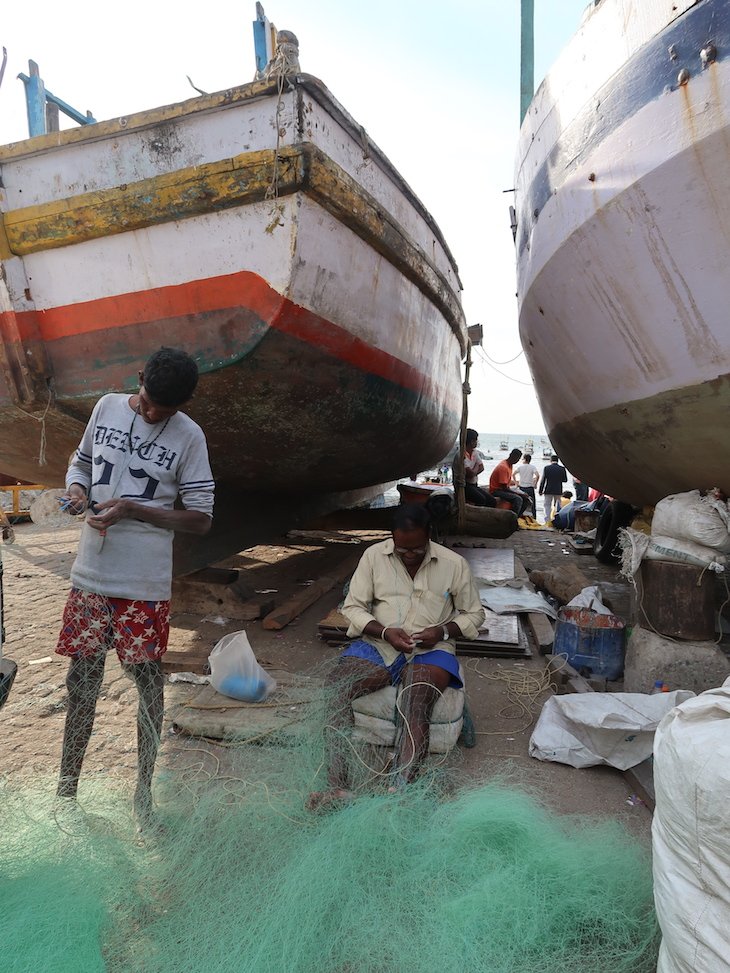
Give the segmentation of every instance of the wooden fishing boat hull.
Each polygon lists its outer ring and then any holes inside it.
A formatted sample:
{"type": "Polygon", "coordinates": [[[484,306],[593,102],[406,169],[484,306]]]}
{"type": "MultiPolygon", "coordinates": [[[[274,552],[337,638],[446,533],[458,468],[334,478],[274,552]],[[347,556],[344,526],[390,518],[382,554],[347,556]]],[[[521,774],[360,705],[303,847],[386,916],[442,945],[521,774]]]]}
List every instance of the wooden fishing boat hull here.
{"type": "Polygon", "coordinates": [[[215,531],[198,549],[197,564],[239,549],[252,535],[253,502],[292,523],[303,509],[321,511],[334,503],[364,498],[379,485],[438,461],[454,440],[460,418],[460,360],[466,338],[457,270],[435,223],[388,161],[318,81],[301,75],[283,87],[265,81],[151,112],[0,148],[3,217],[0,244],[4,276],[0,296],[0,467],[26,479],[59,482],[95,401],[107,390],[135,390],[137,370],[162,343],[184,348],[198,360],[202,379],[188,410],[206,431],[218,493],[215,531]],[[38,464],[40,428],[44,428],[45,466],[38,464]]]}
{"type": "Polygon", "coordinates": [[[730,176],[728,168],[730,101],[730,3],[726,0],[652,0],[638,5],[628,0],[604,0],[588,18],[538,90],[522,126],[517,163],[517,237],[520,331],[550,438],[563,462],[582,480],[614,496],[637,504],[652,503],[669,493],[717,485],[730,492],[730,456],[723,448],[725,415],[730,404],[730,330],[726,322],[730,296],[730,176]]]}

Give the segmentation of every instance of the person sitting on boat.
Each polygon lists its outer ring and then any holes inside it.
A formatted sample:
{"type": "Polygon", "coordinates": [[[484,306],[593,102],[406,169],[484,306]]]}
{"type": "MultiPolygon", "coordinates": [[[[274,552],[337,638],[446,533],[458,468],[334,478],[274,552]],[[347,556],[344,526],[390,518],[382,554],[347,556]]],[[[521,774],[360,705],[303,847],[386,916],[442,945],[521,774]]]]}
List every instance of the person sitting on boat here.
{"type": "Polygon", "coordinates": [[[507,501],[517,516],[521,517],[530,506],[530,499],[526,494],[513,488],[514,484],[513,468],[522,455],[521,449],[512,449],[507,458],[499,462],[490,476],[489,489],[492,496],[507,501]]]}
{"type": "Polygon", "coordinates": [[[539,481],[540,476],[538,470],[532,463],[532,456],[529,452],[524,454],[522,463],[518,466],[514,472],[515,479],[522,493],[526,494],[530,499],[533,511],[536,511],[536,507],[535,488],[539,481]]]}
{"type": "Polygon", "coordinates": [[[469,428],[466,431],[464,459],[463,461],[465,478],[465,499],[469,504],[488,507],[496,507],[496,501],[488,491],[478,485],[478,475],[484,471],[483,457],[478,449],[478,434],[476,430],[469,428]]]}
{"type": "Polygon", "coordinates": [[[141,826],[152,823],[151,783],[159,745],[164,707],[161,659],[168,642],[173,532],[206,535],[212,523],[214,487],[204,432],[180,409],[192,396],[198,381],[198,366],[186,352],[163,347],[149,358],[140,374],[139,393],[107,394],[97,402],[68,470],[62,508],[72,513],[86,513],[56,652],[71,659],[67,678],[68,704],[57,795],[62,798],[75,798],[84,757],[91,734],[108,650],[113,646],[125,671],[134,679],[140,697],[137,721],[138,773],[134,807],[141,826]],[[183,510],[173,507],[179,497],[183,510]]]}
{"type": "Polygon", "coordinates": [[[546,523],[551,521],[554,513],[560,509],[560,497],[563,491],[563,484],[567,482],[568,474],[564,467],[559,463],[557,454],[552,454],[551,463],[544,467],[539,486],[539,492],[544,498],[545,519],[546,523]]]}
{"type": "Polygon", "coordinates": [[[428,749],[430,715],[435,702],[448,686],[462,687],[455,651],[455,638],[475,639],[485,616],[471,570],[464,557],[430,540],[430,515],[423,505],[398,506],[393,517],[391,538],[366,549],[352,577],[342,611],[349,621],[348,637],[356,639],[341,654],[329,676],[330,708],[327,719],[328,789],[311,794],[306,805],[313,810],[351,799],[345,748],[345,732],[353,721],[351,700],[393,684],[403,685],[402,708],[406,723],[397,748],[393,790],[414,780],[428,749]]]}

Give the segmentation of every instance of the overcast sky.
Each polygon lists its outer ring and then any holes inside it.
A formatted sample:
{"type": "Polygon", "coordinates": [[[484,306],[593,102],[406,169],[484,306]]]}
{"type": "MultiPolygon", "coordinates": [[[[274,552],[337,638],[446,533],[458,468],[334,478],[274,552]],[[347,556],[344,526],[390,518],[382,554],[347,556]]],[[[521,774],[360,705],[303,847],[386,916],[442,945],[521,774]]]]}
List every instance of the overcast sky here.
{"type": "MultiPolygon", "coordinates": [[[[308,0],[265,0],[266,13],[279,29],[292,29],[299,38],[302,70],[318,76],[386,153],[437,220],[456,259],[464,287],[463,302],[469,324],[481,322],[485,330],[485,351],[499,363],[519,354],[513,246],[508,215],[514,176],[514,156],[519,124],[519,0],[308,0]]],[[[251,23],[255,16],[254,0],[178,0],[129,0],[114,4],[75,0],[62,3],[40,0],[23,4],[6,0],[0,21],[0,44],[8,49],[8,63],[0,94],[0,144],[27,136],[22,83],[15,78],[31,58],[38,62],[47,88],[80,110],[90,109],[99,120],[185,99],[192,94],[186,74],[202,89],[215,92],[252,79],[255,67],[251,23]]],[[[501,367],[502,377],[476,354],[469,423],[485,432],[542,433],[543,425],[524,357],[501,367]]],[[[577,28],[587,0],[535,0],[536,84],[577,28]]]]}

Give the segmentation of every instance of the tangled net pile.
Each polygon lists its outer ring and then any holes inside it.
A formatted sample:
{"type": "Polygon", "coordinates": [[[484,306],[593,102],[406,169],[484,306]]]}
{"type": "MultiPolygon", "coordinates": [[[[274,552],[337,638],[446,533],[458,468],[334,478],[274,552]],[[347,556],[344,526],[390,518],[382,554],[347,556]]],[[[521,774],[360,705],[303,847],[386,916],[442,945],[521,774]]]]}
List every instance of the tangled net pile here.
{"type": "MultiPolygon", "coordinates": [[[[82,776],[78,805],[54,806],[52,781],[31,788],[6,780],[0,791],[0,924],[4,973],[137,973],[431,973],[535,973],[649,973],[656,958],[656,936],[648,852],[617,826],[555,817],[523,793],[497,783],[445,794],[442,775],[429,774],[394,796],[384,786],[361,788],[358,799],[331,813],[317,816],[304,810],[304,797],[322,778],[321,713],[316,705],[307,730],[293,746],[230,746],[213,756],[205,746],[182,750],[158,772],[157,801],[166,832],[141,839],[136,835],[124,786],[82,776]]],[[[364,776],[366,760],[354,764],[364,776]]]]}

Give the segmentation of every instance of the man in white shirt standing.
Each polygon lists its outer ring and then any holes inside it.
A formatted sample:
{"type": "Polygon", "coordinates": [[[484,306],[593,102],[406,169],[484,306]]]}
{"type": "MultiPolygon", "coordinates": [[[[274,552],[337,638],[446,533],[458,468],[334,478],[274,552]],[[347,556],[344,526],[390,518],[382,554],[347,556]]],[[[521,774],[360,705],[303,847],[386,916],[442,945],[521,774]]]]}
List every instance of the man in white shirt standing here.
{"type": "Polygon", "coordinates": [[[327,720],[328,789],[311,794],[307,805],[311,810],[351,799],[343,737],[353,720],[351,700],[393,684],[402,684],[406,726],[397,753],[393,789],[413,781],[427,752],[430,714],[439,695],[450,685],[462,687],[454,640],[459,637],[476,638],[485,615],[469,565],[460,555],[430,540],[430,517],[424,505],[404,505],[395,511],[391,538],[366,549],[352,578],[342,612],[349,619],[348,637],[357,639],[342,652],[328,681],[333,703],[327,720]]]}
{"type": "Polygon", "coordinates": [[[113,646],[125,671],[134,678],[139,694],[137,725],[138,775],[133,807],[142,826],[152,822],[151,784],[159,745],[164,707],[161,659],[167,647],[172,569],[172,544],[175,530],[204,536],[211,527],[214,489],[205,437],[199,426],[179,409],[192,397],[198,380],[197,364],[186,352],[163,347],[148,360],[141,374],[138,394],[105,394],[96,405],[66,475],[66,492],[61,504],[72,513],[87,512],[71,577],[72,586],[64,612],[56,653],[71,658],[67,679],[68,705],[57,796],[75,798],[83,760],[93,727],[107,651],[113,646]],[[173,508],[178,495],[185,509],[173,508]]]}
{"type": "Polygon", "coordinates": [[[539,481],[539,473],[536,467],[532,463],[532,458],[531,454],[527,453],[523,457],[523,462],[515,469],[515,477],[517,484],[522,492],[526,494],[531,500],[533,512],[536,513],[537,507],[536,508],[535,488],[539,481]]]}

